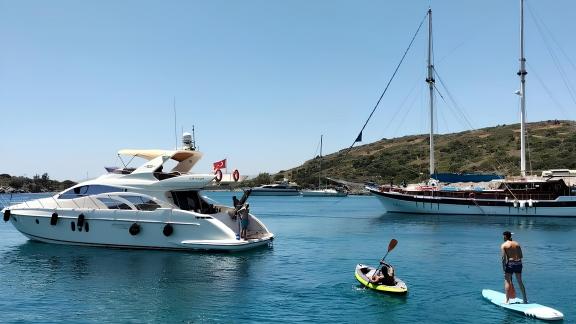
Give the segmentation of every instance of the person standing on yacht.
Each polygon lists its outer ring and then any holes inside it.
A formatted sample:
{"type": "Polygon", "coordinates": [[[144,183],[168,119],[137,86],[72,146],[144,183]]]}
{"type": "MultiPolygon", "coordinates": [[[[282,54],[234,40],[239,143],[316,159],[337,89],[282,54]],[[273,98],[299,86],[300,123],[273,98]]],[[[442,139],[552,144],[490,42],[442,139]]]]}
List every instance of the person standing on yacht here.
{"type": "Polygon", "coordinates": [[[240,236],[242,239],[246,239],[247,227],[248,229],[249,221],[249,204],[245,204],[239,211],[238,213],[240,218],[240,222],[241,228],[240,236]]]}
{"type": "Polygon", "coordinates": [[[502,259],[502,264],[505,275],[505,289],[506,299],[505,304],[509,303],[509,300],[516,297],[514,286],[512,280],[512,275],[514,272],[523,297],[523,302],[527,304],[527,299],[524,285],[522,279],[522,260],[523,256],[520,244],[512,239],[512,234],[509,230],[502,233],[505,242],[501,245],[502,259]]]}
{"type": "Polygon", "coordinates": [[[237,197],[235,195],[232,197],[233,203],[233,207],[237,209],[239,209],[241,206],[241,204],[237,197]]]}

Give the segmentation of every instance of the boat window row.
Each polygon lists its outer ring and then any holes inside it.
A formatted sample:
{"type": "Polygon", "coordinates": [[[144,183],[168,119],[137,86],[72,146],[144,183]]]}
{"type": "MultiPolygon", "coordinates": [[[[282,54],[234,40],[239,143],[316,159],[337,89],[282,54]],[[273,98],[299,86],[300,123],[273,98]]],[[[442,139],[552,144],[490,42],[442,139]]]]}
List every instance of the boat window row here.
{"type": "Polygon", "coordinates": [[[115,199],[104,197],[103,197],[96,198],[105,205],[109,209],[114,209],[131,210],[132,208],[128,205],[123,202],[119,201],[115,199]]]}
{"type": "MultiPolygon", "coordinates": [[[[135,206],[137,210],[144,211],[152,211],[162,207],[153,200],[145,197],[137,196],[130,196],[120,195],[119,197],[124,199],[128,201],[135,206]]],[[[119,200],[108,197],[98,197],[97,199],[105,205],[109,209],[113,209],[132,210],[132,208],[127,204],[119,200]]]]}
{"type": "Polygon", "coordinates": [[[93,195],[112,192],[122,192],[127,190],[118,187],[103,185],[85,185],[83,186],[74,187],[64,192],[58,196],[58,199],[73,199],[93,195]]]}

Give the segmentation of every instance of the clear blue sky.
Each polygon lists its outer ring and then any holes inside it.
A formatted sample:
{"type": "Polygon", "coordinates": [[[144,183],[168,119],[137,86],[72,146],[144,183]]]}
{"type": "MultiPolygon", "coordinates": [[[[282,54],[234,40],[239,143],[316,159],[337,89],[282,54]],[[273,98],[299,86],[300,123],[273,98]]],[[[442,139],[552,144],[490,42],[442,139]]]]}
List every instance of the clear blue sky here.
{"type": "MultiPolygon", "coordinates": [[[[435,59],[438,73],[474,128],[519,122],[518,98],[513,93],[517,90],[519,5],[518,0],[368,1],[301,0],[291,1],[26,1],[0,1],[0,109],[1,113],[0,173],[30,176],[47,172],[53,179],[78,181],[104,173],[103,166],[120,165],[115,153],[122,148],[175,148],[173,97],[176,101],[178,135],[195,125],[197,143],[205,156],[194,171],[211,172],[211,163],[227,157],[231,168],[238,168],[242,174],[272,173],[296,166],[316,155],[320,134],[324,134],[324,154],[346,148],[352,143],[381,93],[430,4],[433,10],[435,59]]],[[[576,119],[576,106],[547,48],[552,48],[574,88],[576,55],[575,28],[576,0],[526,1],[549,34],[547,47],[530,13],[526,13],[526,55],[528,62],[527,100],[528,120],[576,119]]],[[[423,28],[382,103],[364,132],[364,144],[387,138],[428,132],[427,101],[425,84],[426,32],[423,28]]],[[[438,98],[438,133],[449,133],[471,128],[438,98]]]]}

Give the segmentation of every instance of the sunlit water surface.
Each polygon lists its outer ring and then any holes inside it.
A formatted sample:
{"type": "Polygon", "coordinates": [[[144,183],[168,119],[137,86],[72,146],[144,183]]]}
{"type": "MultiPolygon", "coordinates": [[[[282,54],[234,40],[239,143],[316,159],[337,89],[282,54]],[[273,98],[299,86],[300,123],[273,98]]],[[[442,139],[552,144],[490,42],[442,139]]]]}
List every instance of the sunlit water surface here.
{"type": "MultiPolygon", "coordinates": [[[[430,216],[385,214],[376,198],[369,196],[353,196],[344,198],[250,197],[251,212],[260,217],[276,237],[272,246],[238,254],[173,252],[108,249],[45,244],[29,241],[8,223],[0,223],[0,322],[123,322],[144,323],[283,322],[448,323],[535,323],[539,322],[505,311],[483,300],[480,293],[483,288],[503,290],[503,278],[499,256],[502,230],[511,230],[523,247],[525,258],[524,278],[530,300],[559,309],[565,314],[566,322],[576,322],[576,219],[540,218],[430,216]],[[397,275],[408,284],[409,294],[404,297],[386,295],[362,288],[353,276],[356,263],[377,264],[393,237],[400,242],[386,259],[395,266],[397,275]]],[[[230,205],[232,192],[206,192],[215,200],[230,205]]],[[[31,195],[17,195],[11,199],[37,198],[31,195]]],[[[11,197],[3,195],[1,201],[6,202],[11,197]]]]}

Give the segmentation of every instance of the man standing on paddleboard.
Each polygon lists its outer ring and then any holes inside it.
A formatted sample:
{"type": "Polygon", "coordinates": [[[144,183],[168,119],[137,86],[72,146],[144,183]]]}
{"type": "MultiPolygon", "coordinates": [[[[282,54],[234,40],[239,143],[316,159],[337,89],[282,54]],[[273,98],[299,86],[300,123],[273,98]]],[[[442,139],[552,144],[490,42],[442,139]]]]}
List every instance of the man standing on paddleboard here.
{"type": "Polygon", "coordinates": [[[512,233],[506,230],[503,234],[504,242],[501,246],[502,256],[502,263],[505,276],[505,285],[506,303],[509,303],[509,300],[516,297],[514,286],[512,280],[512,275],[514,272],[523,297],[523,302],[527,304],[527,298],[524,285],[522,281],[522,260],[523,256],[520,244],[512,239],[512,233]]]}

